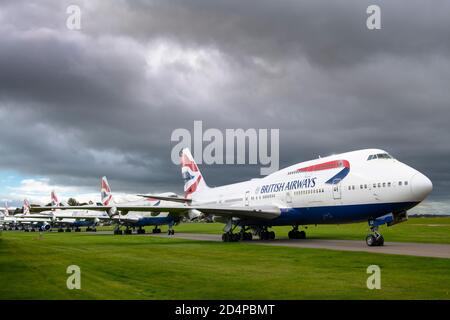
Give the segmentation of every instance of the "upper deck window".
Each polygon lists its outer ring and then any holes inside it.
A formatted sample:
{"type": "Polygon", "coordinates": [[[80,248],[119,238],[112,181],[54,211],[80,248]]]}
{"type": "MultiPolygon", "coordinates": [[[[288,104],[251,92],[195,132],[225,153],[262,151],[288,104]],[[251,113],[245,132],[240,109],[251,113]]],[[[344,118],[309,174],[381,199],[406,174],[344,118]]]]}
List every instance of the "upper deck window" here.
{"type": "Polygon", "coordinates": [[[379,159],[393,159],[393,157],[387,153],[382,153],[378,154],[370,155],[367,160],[370,161],[368,160],[379,159]]]}

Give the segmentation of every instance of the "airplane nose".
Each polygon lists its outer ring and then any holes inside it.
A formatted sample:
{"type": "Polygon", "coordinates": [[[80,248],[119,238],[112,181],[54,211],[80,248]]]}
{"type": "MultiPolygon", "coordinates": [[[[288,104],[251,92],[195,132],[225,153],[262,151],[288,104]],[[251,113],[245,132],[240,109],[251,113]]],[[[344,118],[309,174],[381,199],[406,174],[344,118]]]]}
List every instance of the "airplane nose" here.
{"type": "Polygon", "coordinates": [[[414,196],[421,200],[425,199],[432,190],[433,186],[431,180],[427,177],[421,173],[417,173],[412,177],[411,182],[411,190],[414,196]]]}

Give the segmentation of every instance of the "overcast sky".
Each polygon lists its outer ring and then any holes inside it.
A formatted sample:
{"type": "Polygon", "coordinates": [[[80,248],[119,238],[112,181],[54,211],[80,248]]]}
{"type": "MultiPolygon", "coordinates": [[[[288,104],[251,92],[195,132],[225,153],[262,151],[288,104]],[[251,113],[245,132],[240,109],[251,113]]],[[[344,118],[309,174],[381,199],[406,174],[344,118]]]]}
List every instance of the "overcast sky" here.
{"type": "MultiPolygon", "coordinates": [[[[88,194],[98,200],[99,176],[107,175],[114,191],[122,193],[160,192],[167,191],[182,192],[181,169],[170,161],[172,147],[171,134],[177,128],[193,129],[194,120],[202,120],[204,128],[274,128],[280,130],[280,167],[334,153],[372,147],[381,148],[430,177],[434,185],[433,193],[423,206],[428,211],[449,212],[450,164],[450,1],[312,1],[172,0],[94,1],[2,0],[0,7],[0,198],[16,203],[26,196],[35,201],[44,201],[53,187],[64,196],[88,194]],[[381,7],[381,30],[368,30],[366,9],[372,3],[381,7]],[[66,9],[72,3],[81,8],[81,30],[68,30],[66,9]]],[[[200,167],[208,184],[215,185],[239,181],[259,175],[259,166],[204,166],[200,167]]]]}

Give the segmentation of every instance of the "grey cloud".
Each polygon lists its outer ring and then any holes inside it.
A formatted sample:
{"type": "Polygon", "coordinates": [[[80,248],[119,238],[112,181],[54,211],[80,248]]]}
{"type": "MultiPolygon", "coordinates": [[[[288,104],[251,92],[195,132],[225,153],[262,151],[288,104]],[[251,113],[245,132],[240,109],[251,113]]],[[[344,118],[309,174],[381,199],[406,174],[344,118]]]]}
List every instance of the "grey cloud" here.
{"type": "MultiPolygon", "coordinates": [[[[448,161],[450,154],[448,120],[450,116],[448,84],[450,79],[449,4],[443,0],[429,5],[419,1],[377,1],[382,10],[382,31],[368,31],[365,27],[365,8],[373,2],[354,0],[332,4],[322,1],[117,1],[113,2],[81,1],[83,30],[76,32],[65,29],[65,7],[78,1],[20,1],[2,2],[0,18],[0,116],[1,168],[20,171],[24,174],[48,176],[53,182],[82,186],[97,186],[99,175],[108,175],[118,190],[133,192],[171,190],[181,192],[179,169],[170,162],[170,133],[177,128],[192,128],[194,120],[203,120],[205,128],[280,128],[280,165],[287,165],[321,155],[369,147],[380,147],[430,176],[436,186],[431,199],[447,200],[450,177],[448,161]],[[197,69],[177,61],[152,74],[147,60],[155,56],[158,41],[184,53],[205,50],[205,58],[200,57],[197,69]]],[[[203,166],[202,170],[209,184],[218,185],[248,178],[258,174],[260,168],[243,166],[203,166]]]]}

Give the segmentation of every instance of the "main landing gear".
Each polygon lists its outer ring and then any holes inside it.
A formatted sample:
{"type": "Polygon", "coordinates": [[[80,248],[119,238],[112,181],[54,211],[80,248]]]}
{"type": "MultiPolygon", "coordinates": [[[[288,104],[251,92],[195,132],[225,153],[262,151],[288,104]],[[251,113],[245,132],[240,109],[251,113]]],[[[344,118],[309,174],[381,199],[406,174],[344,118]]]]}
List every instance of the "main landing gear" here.
{"type": "Polygon", "coordinates": [[[273,231],[268,231],[267,227],[266,227],[259,232],[259,236],[260,240],[274,240],[275,238],[275,232],[273,231]]]}
{"type": "Polygon", "coordinates": [[[289,231],[288,235],[289,239],[305,239],[306,237],[306,232],[302,230],[303,231],[299,231],[298,229],[298,225],[294,225],[293,228],[293,230],[289,231]]]}
{"type": "MultiPolygon", "coordinates": [[[[233,225],[233,220],[231,219],[229,219],[226,224],[223,230],[224,230],[224,233],[222,235],[222,241],[225,242],[238,242],[241,238],[241,237],[240,233],[233,233],[233,232],[237,225],[233,225]]],[[[241,231],[242,233],[242,228],[241,231]]]]}
{"type": "Polygon", "coordinates": [[[238,242],[240,239],[240,234],[236,233],[228,232],[226,232],[222,234],[222,241],[225,242],[238,242]]]}
{"type": "Polygon", "coordinates": [[[161,233],[161,229],[157,228],[159,227],[157,226],[156,225],[154,229],[152,229],[152,233],[155,234],[161,233]]]}
{"type": "Polygon", "coordinates": [[[122,231],[119,226],[116,226],[114,230],[114,235],[122,235],[122,231]]]}
{"type": "Polygon", "coordinates": [[[145,234],[145,229],[144,229],[141,227],[140,226],[137,230],[137,234],[145,234]]]}

